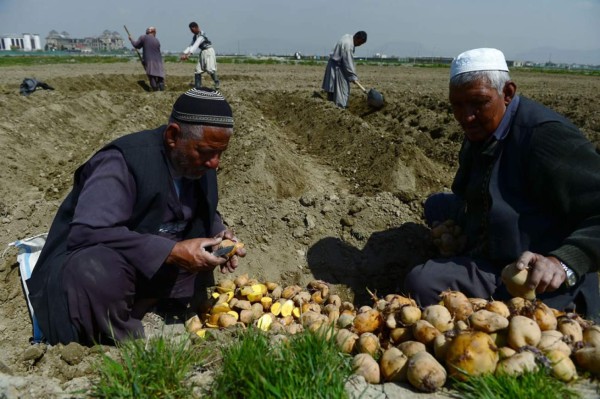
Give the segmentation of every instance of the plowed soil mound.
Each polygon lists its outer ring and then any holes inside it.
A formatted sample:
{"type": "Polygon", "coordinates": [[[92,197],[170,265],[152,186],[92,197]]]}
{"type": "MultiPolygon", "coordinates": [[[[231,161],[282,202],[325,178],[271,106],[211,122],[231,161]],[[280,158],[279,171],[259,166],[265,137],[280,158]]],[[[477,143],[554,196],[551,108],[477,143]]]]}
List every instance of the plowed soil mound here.
{"type": "MultiPolygon", "coordinates": [[[[320,95],[323,66],[220,65],[221,90],[234,108],[236,132],[219,170],[220,208],[226,222],[247,245],[248,256],[242,260],[239,272],[264,280],[303,284],[317,277],[332,283],[339,293],[361,305],[369,300],[366,288],[381,295],[396,290],[405,272],[432,254],[427,228],[422,223],[422,200],[431,192],[449,189],[462,136],[447,103],[447,70],[403,67],[358,67],[362,83],[385,94],[386,106],[376,111],[369,108],[364,94],[353,90],[348,110],[339,110],[320,95]]],[[[0,79],[0,147],[0,242],[4,244],[47,231],[60,201],[70,190],[73,171],[103,144],[126,133],[164,125],[176,97],[191,86],[193,64],[167,64],[167,91],[153,94],[142,89],[145,76],[138,63],[123,64],[91,65],[60,65],[2,68],[0,79]],[[54,91],[39,90],[27,97],[19,96],[19,85],[24,77],[33,77],[54,86],[54,91]]],[[[5,251],[0,267],[0,371],[33,386],[24,397],[37,397],[43,383],[55,391],[76,389],[78,378],[91,375],[91,361],[65,362],[70,353],[64,348],[49,348],[43,357],[31,352],[29,340],[31,329],[13,247],[5,251]]],[[[570,118],[595,143],[600,144],[600,79],[595,77],[552,75],[516,71],[512,74],[520,93],[546,104],[570,118]]],[[[87,350],[81,356],[93,356],[87,350]]]]}

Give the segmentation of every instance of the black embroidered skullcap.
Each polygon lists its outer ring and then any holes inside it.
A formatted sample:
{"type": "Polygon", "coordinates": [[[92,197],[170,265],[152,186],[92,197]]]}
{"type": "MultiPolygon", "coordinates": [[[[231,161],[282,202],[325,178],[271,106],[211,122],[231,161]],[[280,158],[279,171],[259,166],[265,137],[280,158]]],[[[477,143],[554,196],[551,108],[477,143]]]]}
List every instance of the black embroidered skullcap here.
{"type": "Polygon", "coordinates": [[[178,98],[173,106],[171,117],[176,120],[184,123],[233,128],[233,117],[231,107],[220,92],[207,88],[197,89],[193,88],[184,93],[178,98]]]}

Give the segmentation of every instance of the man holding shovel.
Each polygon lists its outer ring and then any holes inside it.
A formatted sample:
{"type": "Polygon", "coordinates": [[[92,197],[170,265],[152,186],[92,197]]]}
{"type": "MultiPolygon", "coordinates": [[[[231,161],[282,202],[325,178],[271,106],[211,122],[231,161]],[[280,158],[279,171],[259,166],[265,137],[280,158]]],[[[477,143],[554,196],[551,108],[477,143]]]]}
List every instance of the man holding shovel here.
{"type": "Polygon", "coordinates": [[[367,33],[364,31],[358,31],[354,35],[346,34],[338,41],[329,59],[326,69],[322,85],[322,89],[327,92],[328,100],[334,102],[338,107],[345,108],[347,107],[350,91],[350,82],[357,84],[361,89],[366,92],[359,82],[354,62],[354,52],[355,48],[367,42],[367,33]]]}
{"type": "Polygon", "coordinates": [[[143,49],[143,58],[142,62],[149,80],[150,85],[153,91],[164,91],[164,70],[163,61],[160,48],[160,43],[156,36],[156,28],[151,26],[146,29],[146,34],[141,36],[134,42],[128,31],[128,37],[132,45],[136,49],[143,49]]]}

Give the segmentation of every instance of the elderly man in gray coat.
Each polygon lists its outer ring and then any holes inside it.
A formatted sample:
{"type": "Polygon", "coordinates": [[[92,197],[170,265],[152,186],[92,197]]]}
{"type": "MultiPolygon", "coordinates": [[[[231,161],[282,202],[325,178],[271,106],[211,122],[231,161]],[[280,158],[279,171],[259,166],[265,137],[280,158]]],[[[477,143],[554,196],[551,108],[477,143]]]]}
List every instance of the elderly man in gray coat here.
{"type": "Polygon", "coordinates": [[[367,42],[367,34],[363,31],[357,31],[354,35],[346,34],[338,41],[329,59],[326,69],[322,85],[322,89],[327,92],[328,100],[334,102],[338,107],[345,108],[347,107],[350,91],[350,82],[354,83],[360,86],[354,62],[354,52],[355,48],[367,42]]]}

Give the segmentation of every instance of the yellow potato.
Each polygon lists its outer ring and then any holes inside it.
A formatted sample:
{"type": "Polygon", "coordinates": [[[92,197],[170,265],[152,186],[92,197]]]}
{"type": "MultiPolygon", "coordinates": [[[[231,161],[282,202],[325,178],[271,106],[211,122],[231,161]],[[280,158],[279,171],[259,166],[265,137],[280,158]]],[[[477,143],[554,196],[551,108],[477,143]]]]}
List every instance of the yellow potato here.
{"type": "Polygon", "coordinates": [[[353,333],[349,330],[345,329],[339,329],[335,335],[336,343],[340,350],[345,353],[353,353],[356,342],[359,338],[357,334],[353,333]]]}
{"type": "Polygon", "coordinates": [[[473,313],[469,316],[469,320],[472,327],[476,330],[485,331],[483,332],[490,333],[504,329],[509,326],[509,320],[505,317],[493,312],[483,309],[481,309],[473,313]]]}
{"type": "Polygon", "coordinates": [[[227,239],[223,239],[225,240],[222,240],[218,247],[219,249],[229,247],[233,247],[229,252],[223,255],[222,256],[222,257],[229,258],[233,256],[236,252],[239,249],[243,248],[244,244],[240,242],[235,242],[231,240],[227,239]]]}
{"type": "Polygon", "coordinates": [[[510,347],[516,350],[526,345],[537,346],[541,339],[541,330],[538,324],[533,320],[524,316],[516,315],[510,321],[508,329],[508,343],[510,347]]]}
{"type": "Polygon", "coordinates": [[[372,356],[366,353],[360,353],[355,356],[353,360],[353,364],[354,374],[363,376],[368,383],[375,384],[380,384],[380,368],[378,363],[374,360],[372,356]]]}
{"type": "Polygon", "coordinates": [[[367,332],[373,332],[377,330],[383,323],[383,321],[380,312],[374,309],[371,309],[357,315],[354,319],[353,323],[354,327],[358,334],[361,334],[367,332]]]}
{"type": "Polygon", "coordinates": [[[494,372],[499,359],[498,351],[491,337],[486,333],[479,331],[473,332],[465,332],[461,333],[454,338],[447,349],[446,363],[448,367],[450,375],[464,381],[470,377],[494,372]]]}
{"type": "Polygon", "coordinates": [[[536,296],[535,291],[529,288],[525,285],[528,277],[528,269],[520,270],[517,268],[516,263],[512,263],[504,268],[501,274],[501,278],[507,289],[510,294],[515,297],[521,297],[532,301],[536,296]]]}
{"type": "Polygon", "coordinates": [[[445,384],[447,377],[447,373],[443,366],[428,352],[422,351],[424,352],[419,352],[410,358],[409,358],[407,366],[407,378],[411,385],[424,392],[433,392],[439,389],[445,384]]]}
{"type": "Polygon", "coordinates": [[[575,365],[569,356],[569,355],[559,350],[552,350],[546,353],[547,358],[549,359],[552,365],[552,375],[562,381],[567,382],[577,379],[577,373],[575,365]]]}
{"type": "Polygon", "coordinates": [[[390,382],[402,382],[407,380],[408,357],[399,349],[394,347],[389,347],[383,354],[380,360],[380,369],[384,380],[390,382]]]}
{"type": "Polygon", "coordinates": [[[575,359],[577,366],[597,376],[600,376],[600,347],[584,347],[584,348],[577,350],[574,354],[575,359]]]}
{"type": "Polygon", "coordinates": [[[356,344],[357,350],[360,353],[367,353],[374,357],[378,354],[380,348],[380,344],[379,339],[375,334],[371,333],[364,333],[360,335],[358,340],[356,344]]]}
{"type": "Polygon", "coordinates": [[[422,342],[410,340],[401,343],[397,345],[398,349],[402,351],[406,356],[410,358],[414,355],[419,352],[425,351],[427,350],[425,344],[422,343],[422,342]]]}
{"type": "Polygon", "coordinates": [[[524,351],[522,352],[513,354],[513,355],[500,361],[497,366],[495,371],[496,375],[503,374],[514,376],[520,375],[526,372],[531,372],[538,369],[535,358],[535,355],[529,351],[524,351]]]}

